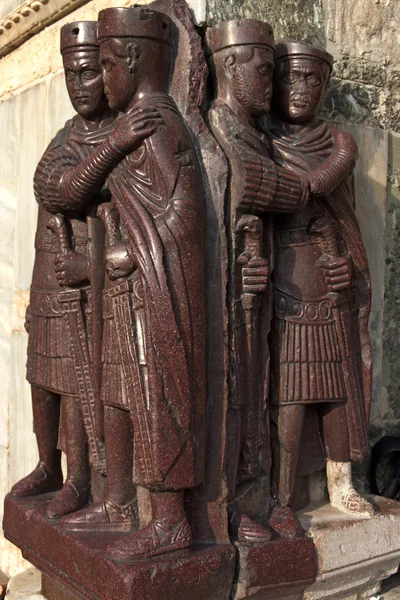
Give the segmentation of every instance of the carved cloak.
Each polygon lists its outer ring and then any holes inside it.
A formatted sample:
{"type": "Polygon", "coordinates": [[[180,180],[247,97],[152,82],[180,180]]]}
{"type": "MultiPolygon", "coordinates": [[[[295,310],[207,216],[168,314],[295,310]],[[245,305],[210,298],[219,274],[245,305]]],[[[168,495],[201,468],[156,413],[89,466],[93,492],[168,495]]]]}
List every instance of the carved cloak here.
{"type": "Polygon", "coordinates": [[[144,398],[130,398],[134,433],[134,483],[156,489],[178,489],[194,487],[202,481],[204,467],[205,403],[205,325],[204,270],[204,197],[200,171],[190,135],[172,99],[164,95],[153,95],[136,104],[135,108],[157,108],[163,117],[163,125],[133,153],[120,163],[107,180],[112,197],[128,234],[131,250],[137,264],[144,293],[145,335],[146,358],[148,371],[148,406],[144,398]]]}

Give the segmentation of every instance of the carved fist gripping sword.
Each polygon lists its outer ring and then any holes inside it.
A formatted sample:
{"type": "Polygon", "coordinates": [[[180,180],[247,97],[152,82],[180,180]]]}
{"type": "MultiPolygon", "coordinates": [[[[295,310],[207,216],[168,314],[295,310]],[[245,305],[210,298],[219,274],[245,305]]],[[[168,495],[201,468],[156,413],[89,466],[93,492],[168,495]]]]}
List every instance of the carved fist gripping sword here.
{"type": "MultiPolygon", "coordinates": [[[[353,460],[362,459],[359,448],[366,448],[368,442],[367,437],[367,428],[365,424],[366,418],[362,380],[362,370],[357,358],[354,327],[355,316],[351,312],[347,290],[339,292],[328,292],[329,301],[336,326],[341,356],[345,387],[347,392],[347,400],[346,409],[352,455],[353,460]]],[[[340,256],[333,223],[327,217],[314,217],[308,222],[307,231],[319,238],[324,254],[318,259],[317,264],[319,266],[340,256]]]]}
{"type": "MultiPolygon", "coordinates": [[[[82,289],[77,289],[61,291],[58,296],[65,324],[67,329],[70,349],[74,364],[84,425],[88,440],[90,454],[93,468],[102,475],[106,475],[105,452],[104,444],[96,435],[97,430],[96,423],[99,418],[99,411],[101,411],[100,400],[94,392],[91,374],[91,360],[88,342],[88,333],[85,326],[85,321],[82,311],[82,289]]],[[[60,214],[51,216],[47,223],[46,227],[54,232],[58,239],[61,253],[66,254],[73,250],[65,218],[60,214]]]]}

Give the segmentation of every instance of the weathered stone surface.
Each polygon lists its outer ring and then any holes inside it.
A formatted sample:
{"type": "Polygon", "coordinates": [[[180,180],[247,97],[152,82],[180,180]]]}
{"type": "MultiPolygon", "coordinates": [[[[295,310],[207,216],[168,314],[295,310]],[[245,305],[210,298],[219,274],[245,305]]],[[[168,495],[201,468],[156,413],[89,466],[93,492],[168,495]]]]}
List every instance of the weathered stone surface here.
{"type": "Polygon", "coordinates": [[[23,175],[18,177],[18,188],[16,222],[16,229],[18,233],[16,240],[14,270],[14,285],[21,289],[29,289],[31,279],[34,256],[34,251],[26,252],[26,248],[34,249],[35,226],[37,218],[37,204],[34,197],[32,181],[37,164],[46,146],[46,131],[43,125],[46,121],[46,83],[41,83],[24,91],[20,97],[20,132],[18,144],[18,173],[23,175]]]}
{"type": "Polygon", "coordinates": [[[399,229],[400,207],[400,135],[392,134],[389,139],[389,166],[390,174],[389,179],[388,200],[386,241],[386,274],[384,304],[384,319],[383,342],[384,355],[383,366],[383,385],[387,391],[390,414],[386,416],[400,419],[400,356],[399,352],[400,324],[399,316],[400,312],[400,240],[399,229]]]}
{"type": "Polygon", "coordinates": [[[261,2],[257,0],[208,0],[207,5],[207,24],[211,25],[223,20],[238,18],[251,18],[266,21],[272,25],[274,29],[275,37],[292,37],[306,40],[320,47],[324,47],[323,0],[283,0],[279,2],[272,0],[265,0],[261,2]]]}
{"type": "Polygon", "coordinates": [[[400,47],[398,43],[398,33],[400,17],[397,0],[387,0],[383,1],[371,0],[326,0],[324,7],[326,12],[325,17],[326,37],[328,44],[328,50],[333,53],[337,58],[344,54],[360,57],[367,55],[369,60],[383,65],[391,63],[396,65],[400,60],[400,47]]]}
{"type": "Polygon", "coordinates": [[[0,4],[0,17],[4,17],[6,16],[15,9],[19,7],[23,2],[23,0],[3,0],[0,4]]]}
{"type": "Polygon", "coordinates": [[[10,578],[25,570],[33,566],[23,558],[20,550],[4,538],[3,532],[0,532],[0,570],[7,574],[10,578]]]}
{"type": "Polygon", "coordinates": [[[31,566],[30,568],[10,579],[7,590],[7,600],[46,600],[42,594],[40,594],[42,585],[41,580],[41,572],[31,566]]]}
{"type": "Polygon", "coordinates": [[[371,519],[358,519],[340,512],[327,504],[309,508],[298,514],[303,527],[311,536],[316,547],[318,562],[318,575],[315,583],[305,590],[304,600],[315,600],[336,598],[342,600],[358,600],[370,598],[379,591],[381,581],[397,571],[400,560],[400,503],[377,497],[372,498],[377,507],[377,514],[371,519]]]}

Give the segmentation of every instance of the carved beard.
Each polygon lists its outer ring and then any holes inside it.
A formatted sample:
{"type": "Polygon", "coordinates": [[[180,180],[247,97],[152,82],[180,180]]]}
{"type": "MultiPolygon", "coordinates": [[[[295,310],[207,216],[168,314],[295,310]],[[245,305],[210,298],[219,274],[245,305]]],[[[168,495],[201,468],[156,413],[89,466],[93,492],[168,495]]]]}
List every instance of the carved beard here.
{"type": "Polygon", "coordinates": [[[250,115],[256,117],[268,113],[270,109],[270,97],[269,90],[264,90],[261,92],[260,88],[253,89],[249,84],[248,80],[245,76],[243,65],[237,65],[234,80],[234,96],[241,105],[248,113],[250,115]]]}

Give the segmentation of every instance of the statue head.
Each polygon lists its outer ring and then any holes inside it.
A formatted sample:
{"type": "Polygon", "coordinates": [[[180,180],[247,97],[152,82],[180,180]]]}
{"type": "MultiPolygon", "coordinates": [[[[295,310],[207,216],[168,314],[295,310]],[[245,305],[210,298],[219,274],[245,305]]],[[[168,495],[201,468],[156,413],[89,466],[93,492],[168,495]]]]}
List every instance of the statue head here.
{"type": "Polygon", "coordinates": [[[221,22],[210,29],[207,35],[208,44],[212,57],[218,97],[226,100],[231,107],[236,104],[244,110],[250,118],[254,119],[269,112],[272,93],[272,86],[274,63],[274,45],[273,30],[269,24],[254,20],[241,19],[221,22]]]}
{"type": "Polygon", "coordinates": [[[160,12],[140,7],[133,6],[128,8],[111,8],[100,11],[99,20],[98,36],[100,45],[100,59],[102,68],[105,91],[110,108],[125,112],[134,98],[140,99],[144,94],[159,92],[167,94],[172,62],[172,21],[168,16],[160,12]]]}
{"type": "Polygon", "coordinates": [[[100,116],[107,110],[107,101],[104,91],[100,61],[100,49],[97,37],[97,21],[81,21],[64,25],[61,30],[61,49],[65,74],[66,85],[71,102],[76,112],[86,119],[90,120],[100,116]]]}
{"type": "Polygon", "coordinates": [[[317,115],[323,101],[333,64],[333,58],[330,54],[307,43],[293,40],[278,40],[276,47],[276,62],[274,78],[273,111],[282,121],[294,124],[305,124],[312,121],[317,115]]]}

